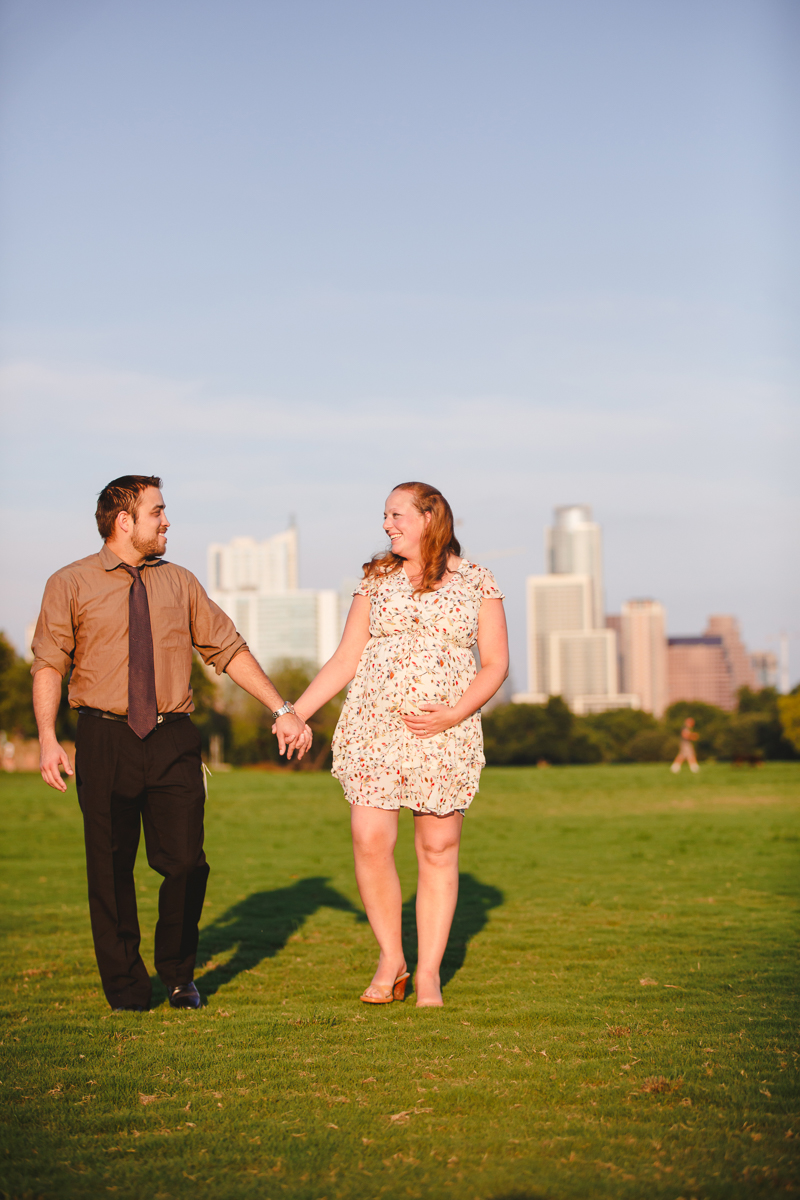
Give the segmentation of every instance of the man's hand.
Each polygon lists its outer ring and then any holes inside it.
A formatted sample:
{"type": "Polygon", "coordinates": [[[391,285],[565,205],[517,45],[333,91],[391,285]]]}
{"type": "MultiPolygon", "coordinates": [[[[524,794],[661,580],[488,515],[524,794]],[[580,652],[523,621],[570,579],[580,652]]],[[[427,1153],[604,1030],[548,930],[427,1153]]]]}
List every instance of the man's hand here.
{"type": "Polygon", "coordinates": [[[286,754],[287,761],[291,759],[293,753],[297,751],[298,762],[310,747],[311,743],[311,731],[300,717],[291,713],[287,713],[276,719],[273,729],[278,739],[280,755],[286,754]]]}
{"type": "Polygon", "coordinates": [[[66,792],[66,782],[61,778],[60,770],[62,766],[68,776],[74,775],[67,754],[58,742],[55,730],[55,723],[61,695],[61,675],[52,667],[43,667],[35,675],[33,681],[33,705],[38,727],[40,746],[40,769],[43,780],[51,787],[62,792],[66,792]]]}
{"type": "Polygon", "coordinates": [[[63,793],[67,791],[67,785],[60,773],[62,766],[67,776],[73,776],[73,770],[66,752],[56,739],[52,738],[41,743],[40,758],[40,769],[43,780],[51,787],[63,793]]]}
{"type": "Polygon", "coordinates": [[[452,708],[446,705],[423,702],[419,707],[428,711],[418,713],[404,714],[399,714],[411,733],[421,739],[426,739],[434,736],[457,724],[458,720],[452,708]]]}
{"type": "MultiPolygon", "coordinates": [[[[248,650],[241,650],[227,665],[226,672],[235,682],[272,712],[278,711],[284,705],[284,700],[271,681],[248,650]]],[[[287,761],[296,750],[299,760],[311,745],[310,732],[301,718],[291,713],[286,713],[276,720],[271,729],[278,739],[280,755],[286,753],[287,761]]]]}

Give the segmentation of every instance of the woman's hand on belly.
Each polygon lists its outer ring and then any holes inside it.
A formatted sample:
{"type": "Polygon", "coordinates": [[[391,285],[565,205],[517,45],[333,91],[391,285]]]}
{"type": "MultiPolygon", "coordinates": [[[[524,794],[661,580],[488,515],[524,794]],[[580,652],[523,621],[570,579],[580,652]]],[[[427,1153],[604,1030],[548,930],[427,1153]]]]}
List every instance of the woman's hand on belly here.
{"type": "Polygon", "coordinates": [[[447,705],[424,702],[420,702],[419,709],[424,711],[408,714],[398,714],[412,734],[421,739],[430,738],[450,728],[459,722],[453,709],[447,705]]]}

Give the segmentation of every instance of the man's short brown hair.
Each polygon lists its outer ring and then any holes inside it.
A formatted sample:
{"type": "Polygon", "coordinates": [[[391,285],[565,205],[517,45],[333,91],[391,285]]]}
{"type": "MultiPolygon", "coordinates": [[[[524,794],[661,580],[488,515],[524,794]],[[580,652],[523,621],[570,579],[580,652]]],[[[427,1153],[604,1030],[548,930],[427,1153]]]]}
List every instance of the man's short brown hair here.
{"type": "Polygon", "coordinates": [[[163,485],[161,478],[155,476],[127,475],[117,478],[106,485],[99,495],[95,517],[101,537],[106,541],[113,536],[117,515],[121,512],[128,512],[135,520],[141,494],[149,487],[161,489],[163,485]]]}

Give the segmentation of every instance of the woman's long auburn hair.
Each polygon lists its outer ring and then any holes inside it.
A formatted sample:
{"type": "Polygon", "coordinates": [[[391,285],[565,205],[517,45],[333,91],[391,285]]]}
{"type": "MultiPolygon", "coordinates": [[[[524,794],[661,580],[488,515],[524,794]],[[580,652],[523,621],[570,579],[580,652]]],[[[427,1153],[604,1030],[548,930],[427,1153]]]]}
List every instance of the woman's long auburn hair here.
{"type": "MultiPolygon", "coordinates": [[[[431,517],[421,537],[422,577],[413,595],[434,591],[446,572],[450,554],[461,557],[461,546],[455,535],[453,514],[448,502],[438,489],[422,482],[412,481],[396,485],[392,490],[408,492],[413,498],[415,507],[420,514],[430,513],[431,517]]],[[[391,575],[402,568],[405,560],[391,550],[374,555],[371,560],[363,565],[365,579],[377,575],[391,575]]]]}

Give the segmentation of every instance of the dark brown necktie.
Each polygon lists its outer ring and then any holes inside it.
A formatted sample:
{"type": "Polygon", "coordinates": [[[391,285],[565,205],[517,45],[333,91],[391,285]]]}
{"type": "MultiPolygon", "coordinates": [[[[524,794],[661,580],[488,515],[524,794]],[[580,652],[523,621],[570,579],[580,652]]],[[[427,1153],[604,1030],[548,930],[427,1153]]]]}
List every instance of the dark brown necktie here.
{"type": "Polygon", "coordinates": [[[143,740],[156,725],[158,716],[156,694],[153,644],[147,593],[141,578],[139,569],[123,563],[123,568],[134,578],[129,593],[129,670],[128,693],[128,725],[143,740]]]}

